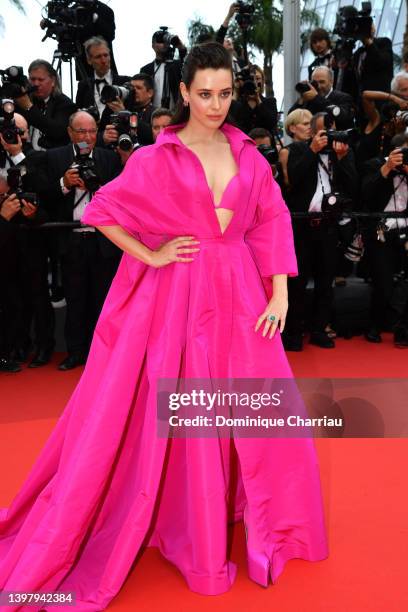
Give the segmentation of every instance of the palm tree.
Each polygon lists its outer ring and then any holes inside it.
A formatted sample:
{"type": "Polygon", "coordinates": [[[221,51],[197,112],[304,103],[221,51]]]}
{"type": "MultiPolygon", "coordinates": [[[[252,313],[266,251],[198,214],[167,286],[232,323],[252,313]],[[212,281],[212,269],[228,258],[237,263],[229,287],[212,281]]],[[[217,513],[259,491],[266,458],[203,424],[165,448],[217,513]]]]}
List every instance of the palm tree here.
{"type": "MultiPolygon", "coordinates": [[[[253,49],[259,51],[263,56],[263,68],[265,76],[265,92],[267,96],[273,95],[273,79],[272,75],[273,63],[273,54],[280,51],[282,47],[283,23],[283,1],[265,0],[253,0],[254,12],[251,25],[246,31],[246,35],[249,59],[253,57],[253,49]]],[[[305,31],[304,38],[308,37],[311,29],[318,26],[320,22],[318,15],[308,7],[309,1],[304,0],[301,15],[301,22],[305,31]]],[[[190,43],[193,44],[199,34],[214,31],[212,27],[204,24],[197,18],[188,25],[190,43]]],[[[235,20],[229,25],[228,35],[232,37],[236,44],[242,46],[244,42],[243,33],[235,20]]]]}
{"type": "MultiPolygon", "coordinates": [[[[21,0],[8,0],[10,4],[16,8],[25,15],[25,11],[23,3],[21,0]]],[[[0,33],[4,30],[5,24],[3,16],[0,15],[0,33]]]]}

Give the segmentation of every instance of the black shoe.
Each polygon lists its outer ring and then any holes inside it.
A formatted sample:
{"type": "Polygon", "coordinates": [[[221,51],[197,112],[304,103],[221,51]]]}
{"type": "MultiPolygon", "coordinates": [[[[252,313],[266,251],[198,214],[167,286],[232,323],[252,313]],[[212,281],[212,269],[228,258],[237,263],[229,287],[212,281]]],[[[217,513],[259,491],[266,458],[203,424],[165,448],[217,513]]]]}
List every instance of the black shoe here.
{"type": "Polygon", "coordinates": [[[366,333],[365,331],[364,336],[367,341],[373,343],[378,343],[382,342],[382,338],[379,331],[375,328],[370,328],[366,333]]]}
{"type": "Polygon", "coordinates": [[[326,332],[320,332],[314,331],[316,332],[311,332],[310,339],[310,344],[318,346],[321,348],[335,348],[335,342],[330,338],[326,332]]]}
{"type": "Polygon", "coordinates": [[[0,371],[5,372],[14,372],[12,373],[18,372],[22,370],[21,366],[15,361],[11,359],[7,358],[0,358],[0,371]]]}
{"type": "Polygon", "coordinates": [[[303,347],[303,342],[302,335],[294,334],[287,334],[284,332],[282,336],[282,340],[284,347],[286,351],[294,351],[298,352],[302,351],[303,347]]]}
{"type": "Polygon", "coordinates": [[[36,352],[32,360],[28,366],[30,368],[36,368],[41,367],[48,364],[50,361],[53,353],[53,349],[41,349],[36,352]]]}
{"type": "Polygon", "coordinates": [[[12,360],[17,362],[18,364],[22,364],[28,361],[28,360],[30,353],[30,349],[28,348],[18,348],[13,351],[11,356],[12,360]]]}
{"type": "Polygon", "coordinates": [[[400,348],[404,348],[408,347],[408,328],[406,327],[400,326],[395,329],[394,334],[394,342],[395,346],[400,348]]]}
{"type": "Polygon", "coordinates": [[[69,355],[59,364],[58,369],[62,371],[70,370],[78,366],[83,365],[86,363],[86,357],[83,355],[69,355]]]}

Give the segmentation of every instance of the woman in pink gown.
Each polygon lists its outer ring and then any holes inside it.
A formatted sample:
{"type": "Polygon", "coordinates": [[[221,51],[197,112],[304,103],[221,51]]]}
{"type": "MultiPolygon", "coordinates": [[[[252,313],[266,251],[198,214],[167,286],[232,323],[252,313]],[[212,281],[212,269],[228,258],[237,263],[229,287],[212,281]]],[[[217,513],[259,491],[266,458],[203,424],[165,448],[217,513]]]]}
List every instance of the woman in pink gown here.
{"type": "MultiPolygon", "coordinates": [[[[185,62],[178,119],[161,134],[155,144],[135,151],[119,177],[99,190],[88,205],[82,221],[97,227],[125,251],[99,319],[85,370],[71,398],[22,487],[9,508],[0,510],[0,591],[74,591],[80,612],[104,610],[120,589],[139,551],[146,546],[158,546],[162,554],[179,568],[191,590],[215,596],[230,589],[236,574],[236,565],[227,558],[227,523],[245,518],[249,577],[263,585],[276,581],[287,560],[295,558],[317,561],[328,556],[317,459],[312,439],[234,438],[198,438],[170,439],[157,436],[156,382],[161,378],[292,378],[280,337],[286,313],[286,277],[297,273],[289,213],[268,164],[249,137],[225,121],[232,97],[232,71],[228,53],[215,42],[193,48],[185,62]]],[[[26,608],[17,605],[0,607],[1,612],[26,608]]],[[[26,610],[54,609],[45,605],[26,610]]]]}

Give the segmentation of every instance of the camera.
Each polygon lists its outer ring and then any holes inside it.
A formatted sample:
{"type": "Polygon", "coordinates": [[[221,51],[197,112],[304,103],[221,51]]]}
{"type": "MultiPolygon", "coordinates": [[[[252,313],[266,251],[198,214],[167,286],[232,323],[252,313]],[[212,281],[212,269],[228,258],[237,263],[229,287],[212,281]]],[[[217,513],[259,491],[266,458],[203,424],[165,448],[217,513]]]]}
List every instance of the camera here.
{"type": "Polygon", "coordinates": [[[0,91],[0,96],[6,98],[16,98],[26,94],[30,94],[36,91],[38,87],[29,85],[28,77],[24,75],[23,67],[18,66],[11,66],[3,70],[0,69],[2,84],[0,91]]]}
{"type": "Polygon", "coordinates": [[[130,81],[122,86],[114,85],[105,85],[101,91],[100,99],[103,104],[106,104],[114,101],[118,98],[123,101],[127,99],[132,89],[130,81]]]}
{"type": "Polygon", "coordinates": [[[22,204],[22,200],[29,202],[37,207],[38,205],[38,198],[36,193],[32,192],[28,192],[24,191],[23,187],[22,178],[22,172],[21,168],[16,167],[12,167],[7,169],[7,183],[9,187],[9,193],[12,194],[12,193],[16,194],[21,206],[22,204]]]}
{"type": "Polygon", "coordinates": [[[255,80],[254,74],[249,68],[245,68],[240,71],[236,74],[236,79],[243,81],[243,83],[239,90],[240,95],[256,95],[258,88],[257,84],[255,80]]]}
{"type": "Polygon", "coordinates": [[[21,129],[16,126],[14,116],[14,112],[15,106],[13,100],[7,99],[2,99],[0,109],[0,133],[7,144],[18,144],[18,136],[22,136],[24,134],[24,130],[21,129]]]}
{"type": "Polygon", "coordinates": [[[111,116],[111,122],[115,127],[119,134],[118,140],[114,147],[118,146],[122,151],[131,151],[137,143],[137,132],[138,118],[137,114],[126,110],[117,113],[111,116]]]}
{"type": "Polygon", "coordinates": [[[295,90],[301,95],[302,95],[308,91],[310,91],[312,85],[318,92],[318,83],[314,80],[309,83],[304,81],[300,82],[295,85],[295,90]]]}
{"type": "Polygon", "coordinates": [[[406,165],[408,165],[408,147],[401,147],[400,150],[400,152],[403,156],[403,160],[401,164],[401,166],[406,165]]]}
{"type": "Polygon", "coordinates": [[[257,146],[258,150],[268,162],[271,166],[277,164],[279,160],[279,153],[274,143],[271,147],[265,144],[261,144],[257,146]]]}
{"type": "Polygon", "coordinates": [[[381,121],[385,123],[389,122],[396,119],[403,122],[408,126],[408,111],[401,111],[399,106],[392,102],[387,102],[381,106],[380,113],[381,121]]]}
{"type": "Polygon", "coordinates": [[[329,129],[326,132],[328,140],[328,147],[332,148],[334,141],[349,145],[354,143],[358,137],[358,132],[354,127],[349,129],[340,131],[341,130],[329,129]]]}
{"type": "Polygon", "coordinates": [[[84,182],[86,190],[93,193],[101,186],[101,180],[95,165],[95,161],[87,154],[82,153],[79,145],[75,145],[76,154],[74,162],[71,167],[77,169],[79,176],[84,182]]]}
{"type": "Polygon", "coordinates": [[[335,29],[333,30],[334,34],[338,34],[342,39],[351,39],[355,41],[370,37],[373,21],[371,15],[371,2],[362,2],[362,7],[359,12],[354,6],[345,6],[340,8],[336,17],[335,29]]]}
{"type": "Polygon", "coordinates": [[[173,60],[176,48],[181,42],[180,38],[176,35],[171,34],[168,30],[168,26],[161,26],[160,29],[153,34],[153,38],[154,42],[161,43],[165,45],[164,49],[160,53],[160,55],[164,61],[168,62],[173,60]]]}
{"type": "Polygon", "coordinates": [[[336,21],[333,33],[338,35],[339,37],[335,44],[333,53],[337,63],[341,64],[350,62],[357,39],[362,40],[371,36],[372,25],[373,21],[371,17],[371,2],[362,2],[362,8],[359,12],[354,6],[345,6],[340,8],[336,17],[336,21]]]}
{"type": "Polygon", "coordinates": [[[235,17],[238,24],[241,29],[247,29],[251,25],[253,16],[255,9],[254,4],[246,3],[241,0],[239,0],[235,3],[238,5],[238,11],[235,17]]]}
{"type": "Polygon", "coordinates": [[[330,216],[339,217],[344,213],[351,212],[352,208],[352,199],[342,196],[340,193],[334,192],[333,193],[325,194],[323,196],[321,207],[322,213],[328,213],[330,216]]]}
{"type": "Polygon", "coordinates": [[[82,30],[96,21],[98,15],[94,13],[97,9],[97,4],[96,0],[81,0],[77,1],[67,0],[51,0],[46,4],[45,9],[47,17],[43,18],[40,25],[42,29],[47,31],[41,42],[45,41],[49,37],[58,40],[58,50],[62,59],[67,59],[78,54],[82,30]]]}

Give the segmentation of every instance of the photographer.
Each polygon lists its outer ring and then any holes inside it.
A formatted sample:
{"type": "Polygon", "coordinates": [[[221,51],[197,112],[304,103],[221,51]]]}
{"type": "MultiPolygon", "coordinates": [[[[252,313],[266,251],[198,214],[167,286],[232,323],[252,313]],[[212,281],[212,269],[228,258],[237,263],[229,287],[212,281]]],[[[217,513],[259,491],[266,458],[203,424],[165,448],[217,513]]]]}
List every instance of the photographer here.
{"type": "Polygon", "coordinates": [[[50,36],[58,41],[58,48],[63,52],[69,50],[68,56],[75,57],[76,69],[76,77],[79,82],[87,76],[93,77],[93,68],[89,65],[83,43],[93,37],[101,37],[107,42],[110,52],[113,75],[118,73],[116,68],[113,56],[112,42],[115,37],[115,19],[113,10],[100,0],[79,0],[74,2],[61,0],[57,2],[48,2],[45,6],[47,17],[41,20],[40,27],[47,31],[44,40],[50,36]]]}
{"type": "Polygon", "coordinates": [[[358,179],[352,151],[347,143],[347,133],[333,131],[334,121],[325,113],[319,113],[312,118],[312,139],[308,142],[293,142],[289,150],[288,163],[288,176],[290,187],[286,199],[287,204],[291,212],[329,212],[314,218],[295,219],[293,223],[295,243],[299,269],[299,276],[289,280],[289,308],[284,335],[284,343],[287,350],[302,350],[303,321],[305,317],[305,305],[306,287],[310,277],[314,278],[314,299],[311,326],[310,342],[322,348],[333,348],[335,344],[325,331],[331,318],[332,298],[332,287],[335,271],[338,237],[338,220],[343,210],[348,209],[357,192],[358,179]]]}
{"type": "MultiPolygon", "coordinates": [[[[394,289],[393,275],[396,270],[407,269],[408,235],[408,217],[396,219],[389,218],[381,220],[377,218],[369,221],[367,228],[367,247],[373,284],[371,300],[370,324],[365,334],[367,341],[377,343],[381,342],[381,331],[394,326],[394,341],[397,346],[408,346],[408,328],[407,307],[402,315],[393,308],[392,301],[394,289]]],[[[406,134],[396,136],[392,141],[393,149],[387,157],[380,156],[368,161],[365,165],[362,190],[365,206],[370,211],[402,212],[407,210],[408,188],[408,138],[406,134]]]]}
{"type": "Polygon", "coordinates": [[[315,69],[322,66],[333,68],[334,57],[332,49],[332,46],[329,34],[324,28],[316,28],[311,32],[309,40],[310,47],[315,56],[316,56],[314,60],[308,67],[308,77],[310,82],[312,79],[312,74],[315,69]]]}
{"type": "Polygon", "coordinates": [[[34,153],[28,139],[28,126],[26,120],[16,112],[13,118],[15,126],[5,132],[0,130],[0,193],[17,193],[17,201],[26,202],[9,223],[9,231],[13,237],[15,270],[11,287],[4,290],[13,295],[13,303],[21,302],[19,309],[20,315],[15,314],[15,322],[9,324],[16,326],[17,334],[13,348],[15,360],[19,362],[27,361],[31,345],[31,327],[34,332],[34,355],[28,367],[33,368],[45,365],[50,361],[54,346],[54,312],[51,305],[48,287],[47,238],[43,232],[29,231],[24,225],[38,225],[47,220],[48,216],[36,197],[38,189],[37,166],[38,153],[34,153]],[[14,130],[14,138],[10,138],[14,130]]]}
{"type": "Polygon", "coordinates": [[[258,150],[265,158],[271,166],[273,176],[275,180],[279,181],[279,171],[280,169],[278,164],[279,160],[279,153],[281,146],[281,142],[276,142],[274,135],[264,128],[254,128],[249,132],[248,136],[254,140],[257,146],[258,150]]]}
{"type": "MultiPolygon", "coordinates": [[[[111,282],[116,272],[121,252],[99,232],[93,228],[82,227],[74,229],[60,230],[59,237],[63,283],[67,305],[65,328],[65,337],[68,355],[59,366],[59,370],[68,370],[85,363],[94,327],[111,282]]],[[[119,160],[114,152],[96,147],[97,129],[95,119],[88,112],[80,111],[70,117],[68,132],[71,141],[70,145],[46,153],[43,160],[45,173],[44,183],[48,199],[58,221],[72,221],[79,220],[94,191],[117,176],[121,169],[119,160]]]]}
{"type": "Polygon", "coordinates": [[[152,37],[152,47],[155,53],[156,57],[154,61],[142,67],[139,72],[151,76],[154,80],[154,89],[155,93],[153,101],[153,107],[165,107],[173,110],[179,95],[179,84],[182,78],[181,73],[182,66],[187,50],[178,36],[174,36],[169,33],[167,27],[163,26],[160,30],[155,32],[152,37]],[[173,59],[176,48],[180,56],[178,60],[173,59]]]}
{"type": "MultiPolygon", "coordinates": [[[[17,195],[13,194],[8,196],[0,193],[0,253],[3,263],[0,269],[0,372],[21,372],[21,364],[16,350],[21,338],[20,323],[23,316],[23,299],[21,281],[21,274],[24,266],[19,247],[19,230],[18,225],[22,220],[27,219],[36,214],[35,206],[24,200],[20,201],[17,195]]],[[[0,184],[0,192],[4,190],[0,184]]]]}
{"type": "Polygon", "coordinates": [[[386,92],[390,91],[390,86],[393,75],[393,58],[392,43],[389,38],[376,38],[374,25],[371,26],[371,34],[368,36],[362,35],[360,39],[363,45],[353,54],[353,59],[352,64],[356,78],[359,96],[365,90],[377,90],[386,92]]]}
{"type": "Polygon", "coordinates": [[[338,12],[334,32],[339,36],[334,51],[336,65],[339,69],[337,83],[340,90],[348,92],[358,104],[361,93],[365,90],[389,91],[393,72],[393,58],[392,43],[389,38],[376,38],[374,25],[371,15],[371,2],[363,3],[361,11],[350,5],[341,7],[338,12]],[[360,47],[353,53],[356,42],[362,43],[360,47]]]}
{"type": "Polygon", "coordinates": [[[156,142],[158,136],[171,122],[173,115],[172,111],[168,109],[164,108],[158,108],[153,111],[151,119],[151,126],[153,137],[154,142],[156,142]]]}
{"type": "Polygon", "coordinates": [[[68,142],[67,129],[69,117],[75,110],[75,106],[71,100],[61,92],[58,76],[54,68],[46,60],[38,59],[31,63],[28,70],[30,85],[36,88],[35,92],[29,95],[22,90],[14,99],[19,111],[28,122],[30,131],[30,139],[34,150],[45,150],[64,145],[68,142]]]}
{"type": "MultiPolygon", "coordinates": [[[[311,126],[312,114],[307,109],[296,109],[287,115],[284,124],[286,134],[291,138],[293,142],[308,142],[311,137],[311,126]]],[[[280,167],[279,180],[282,191],[285,197],[286,192],[290,187],[287,167],[289,154],[292,143],[280,148],[279,155],[279,161],[280,167]]]]}
{"type": "Polygon", "coordinates": [[[298,108],[307,109],[313,114],[320,112],[324,112],[328,106],[337,106],[339,110],[336,119],[336,125],[338,129],[344,130],[354,127],[355,110],[353,100],[349,94],[333,89],[334,72],[329,67],[322,66],[313,70],[311,83],[307,82],[298,83],[296,87],[300,94],[299,99],[291,108],[289,113],[298,108]]]}
{"type": "Polygon", "coordinates": [[[359,170],[363,170],[365,162],[379,155],[386,156],[390,152],[391,140],[395,135],[404,132],[408,123],[408,116],[406,112],[408,109],[408,101],[394,93],[390,93],[378,91],[364,91],[362,95],[362,105],[367,120],[356,149],[356,157],[359,170]],[[382,102],[381,111],[376,107],[376,101],[382,102]]]}
{"type": "Polygon", "coordinates": [[[216,41],[223,45],[227,49],[231,55],[232,59],[232,63],[234,76],[244,67],[243,61],[238,59],[234,46],[233,40],[226,36],[229,25],[232,18],[239,10],[239,3],[235,2],[230,5],[230,6],[227,14],[222,24],[216,34],[216,41]]]}
{"type": "Polygon", "coordinates": [[[106,41],[100,37],[94,37],[87,40],[84,44],[88,64],[92,67],[93,72],[92,76],[79,82],[76,99],[77,108],[84,109],[94,106],[98,109],[99,117],[99,128],[101,133],[109,123],[111,114],[119,110],[118,106],[122,106],[121,101],[113,91],[115,96],[114,101],[104,102],[104,95],[110,86],[121,86],[130,81],[130,77],[121,75],[113,74],[111,67],[111,55],[106,41]]]}
{"type": "Polygon", "coordinates": [[[249,69],[245,69],[238,73],[236,80],[240,81],[238,92],[239,96],[237,100],[233,100],[231,107],[231,113],[236,120],[240,128],[246,133],[257,127],[261,127],[266,129],[273,133],[276,131],[277,123],[277,110],[276,99],[273,97],[265,97],[261,94],[264,90],[264,76],[263,72],[258,66],[252,65],[249,69]]]}

